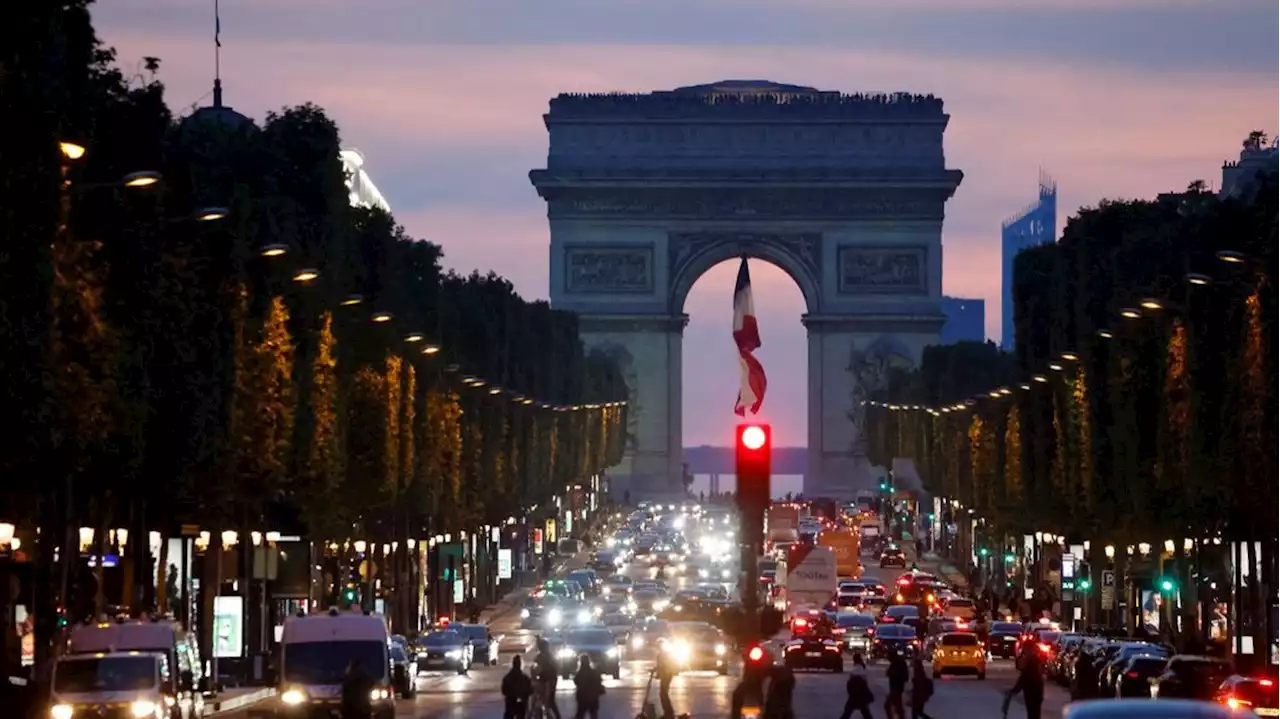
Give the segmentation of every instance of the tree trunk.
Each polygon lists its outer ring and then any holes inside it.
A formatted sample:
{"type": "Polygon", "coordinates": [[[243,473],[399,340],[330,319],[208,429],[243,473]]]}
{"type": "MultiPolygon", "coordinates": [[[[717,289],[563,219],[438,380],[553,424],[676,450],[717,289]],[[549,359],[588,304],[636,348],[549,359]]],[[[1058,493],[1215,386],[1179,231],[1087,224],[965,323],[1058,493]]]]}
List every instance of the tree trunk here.
{"type": "MultiPolygon", "coordinates": [[[[169,601],[167,584],[168,580],[168,541],[162,532],[156,558],[155,580],[156,612],[161,615],[168,614],[169,601]]],[[[148,550],[150,547],[148,532],[148,550]]]]}

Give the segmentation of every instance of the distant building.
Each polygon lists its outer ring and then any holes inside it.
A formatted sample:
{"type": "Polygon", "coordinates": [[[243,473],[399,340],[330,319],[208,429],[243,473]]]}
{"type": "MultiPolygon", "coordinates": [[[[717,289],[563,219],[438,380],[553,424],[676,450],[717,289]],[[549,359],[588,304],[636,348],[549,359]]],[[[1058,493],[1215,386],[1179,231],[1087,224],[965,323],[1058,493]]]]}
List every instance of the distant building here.
{"type": "Polygon", "coordinates": [[[1000,345],[1003,349],[1012,350],[1014,345],[1014,327],[1012,287],[1014,258],[1023,249],[1056,241],[1056,205],[1057,187],[1054,181],[1042,172],[1039,183],[1039,196],[1038,201],[1002,224],[1001,239],[1002,271],[1001,308],[1002,312],[1000,345]]]}
{"type": "Polygon", "coordinates": [[[1254,184],[1259,173],[1274,174],[1280,169],[1280,151],[1275,140],[1267,143],[1265,135],[1252,134],[1244,141],[1238,162],[1226,161],[1222,167],[1222,183],[1219,197],[1233,197],[1242,195],[1254,184]]]}
{"type": "Polygon", "coordinates": [[[985,300],[973,298],[962,298],[943,296],[941,307],[946,319],[941,331],[941,344],[952,344],[963,341],[972,341],[981,342],[985,341],[985,300]]]}
{"type": "Polygon", "coordinates": [[[375,207],[390,213],[390,206],[363,168],[364,162],[364,156],[356,149],[344,149],[339,152],[343,165],[350,202],[353,207],[375,207]]]}

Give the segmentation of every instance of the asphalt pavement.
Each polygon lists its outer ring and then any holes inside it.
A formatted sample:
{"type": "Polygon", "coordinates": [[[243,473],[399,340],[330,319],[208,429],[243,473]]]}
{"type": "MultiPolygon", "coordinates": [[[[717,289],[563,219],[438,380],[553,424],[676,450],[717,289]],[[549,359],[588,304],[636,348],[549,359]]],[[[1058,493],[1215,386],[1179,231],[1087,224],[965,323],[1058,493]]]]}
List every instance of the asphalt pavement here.
{"type": "MultiPolygon", "coordinates": [[[[495,615],[490,623],[495,634],[502,636],[503,661],[496,667],[475,667],[467,677],[448,672],[432,672],[419,677],[417,697],[398,701],[397,717],[420,719],[482,719],[502,717],[503,706],[499,685],[513,655],[519,654],[531,660],[535,633],[520,628],[518,610],[495,615]]],[[[939,719],[999,719],[1004,694],[1014,683],[1017,674],[1011,661],[995,660],[989,667],[985,680],[947,676],[935,681],[935,693],[926,710],[929,716],[939,719]]],[[[728,717],[739,668],[735,666],[728,677],[711,672],[685,672],[673,682],[672,701],[678,713],[686,713],[695,718],[728,717]]],[[[621,679],[605,678],[606,694],[602,702],[601,719],[632,719],[640,713],[646,701],[657,703],[656,684],[650,688],[651,656],[632,657],[625,660],[621,679]]],[[[847,673],[798,673],[795,709],[797,719],[836,719],[844,706],[847,673]]],[[[877,702],[872,715],[885,717],[881,703],[887,693],[884,664],[870,666],[868,676],[877,702]]],[[[1059,687],[1048,685],[1043,717],[1058,717],[1069,698],[1059,687]]],[[[558,704],[566,718],[574,714],[573,684],[571,680],[559,685],[558,704]]],[[[866,575],[890,585],[902,571],[898,569],[880,569],[871,565],[866,575]]],[[[1016,698],[1008,716],[1018,718],[1025,716],[1025,706],[1016,698]]],[[[650,573],[645,568],[629,567],[626,572],[635,579],[650,573]]],[[[674,591],[696,579],[669,579],[674,591]]],[[[925,560],[918,564],[925,571],[935,571],[938,566],[925,560]]],[[[244,713],[236,712],[218,715],[230,719],[243,719],[244,713]]],[[[853,670],[851,661],[846,657],[846,672],[853,670]]]]}

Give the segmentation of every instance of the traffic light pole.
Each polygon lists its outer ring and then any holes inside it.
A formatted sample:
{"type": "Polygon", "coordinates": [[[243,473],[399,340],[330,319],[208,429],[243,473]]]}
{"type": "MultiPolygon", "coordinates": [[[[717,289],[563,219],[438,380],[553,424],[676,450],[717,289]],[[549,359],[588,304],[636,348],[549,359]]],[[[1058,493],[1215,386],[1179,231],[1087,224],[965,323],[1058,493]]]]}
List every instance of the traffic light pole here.
{"type": "Polygon", "coordinates": [[[763,550],[765,513],[771,502],[771,431],[768,425],[745,424],[738,427],[735,439],[737,498],[740,515],[741,543],[746,555],[743,559],[743,583],[741,589],[744,615],[742,635],[743,645],[749,647],[761,639],[759,566],[758,559],[763,550]]]}
{"type": "Polygon", "coordinates": [[[743,583],[740,591],[743,602],[744,616],[742,636],[744,647],[760,640],[760,597],[759,557],[762,552],[763,532],[763,508],[742,506],[740,510],[741,527],[746,553],[743,570],[743,583]]]}

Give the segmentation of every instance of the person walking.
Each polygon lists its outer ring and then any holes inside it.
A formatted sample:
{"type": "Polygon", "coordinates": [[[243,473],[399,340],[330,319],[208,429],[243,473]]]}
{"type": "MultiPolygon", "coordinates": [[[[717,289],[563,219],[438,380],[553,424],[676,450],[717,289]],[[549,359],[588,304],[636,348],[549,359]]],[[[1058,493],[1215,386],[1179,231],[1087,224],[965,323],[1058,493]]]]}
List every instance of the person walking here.
{"type": "Polygon", "coordinates": [[[932,719],[925,711],[925,706],[934,693],[933,681],[926,671],[921,658],[914,658],[911,685],[911,697],[912,719],[932,719]]]}
{"type": "Polygon", "coordinates": [[[577,707],[575,714],[575,719],[598,719],[600,710],[600,701],[605,693],[602,675],[593,666],[588,656],[584,654],[579,659],[579,665],[574,678],[577,707]]]}
{"type": "Polygon", "coordinates": [[[1010,699],[1016,694],[1021,693],[1026,707],[1026,719],[1040,719],[1045,690],[1042,660],[1036,647],[1032,646],[1024,650],[1018,679],[1006,696],[1010,699]]]}
{"type": "Polygon", "coordinates": [[[903,701],[907,683],[909,678],[909,668],[901,655],[895,653],[891,655],[886,673],[889,689],[884,705],[887,719],[905,719],[903,701]]]}
{"type": "Polygon", "coordinates": [[[792,671],[784,666],[772,668],[768,690],[762,709],[762,719],[795,719],[795,714],[793,708],[793,701],[795,685],[795,677],[792,671]]]}
{"type": "Polygon", "coordinates": [[[372,713],[371,696],[374,685],[372,680],[362,667],[359,660],[352,659],[348,666],[341,687],[340,707],[342,719],[371,719],[372,713]]]}
{"type": "Polygon", "coordinates": [[[543,704],[552,714],[557,719],[563,719],[556,700],[556,693],[559,675],[556,661],[552,653],[549,642],[543,637],[538,637],[536,645],[538,650],[533,670],[533,678],[535,691],[539,694],[543,704]]]}
{"type": "Polygon", "coordinates": [[[533,693],[533,686],[532,681],[522,670],[522,660],[520,655],[515,655],[512,659],[510,671],[502,678],[501,690],[504,701],[504,719],[525,719],[528,713],[529,701],[533,693]]]}
{"type": "Polygon", "coordinates": [[[679,670],[675,658],[665,642],[659,645],[655,672],[659,680],[659,697],[664,719],[675,719],[675,712],[670,696],[670,687],[672,682],[679,670]]]}
{"type": "Polygon", "coordinates": [[[846,683],[847,697],[845,707],[839,719],[852,719],[854,712],[859,712],[861,719],[873,719],[870,707],[875,700],[867,678],[867,668],[862,653],[854,652],[853,661],[854,666],[846,683]]]}

